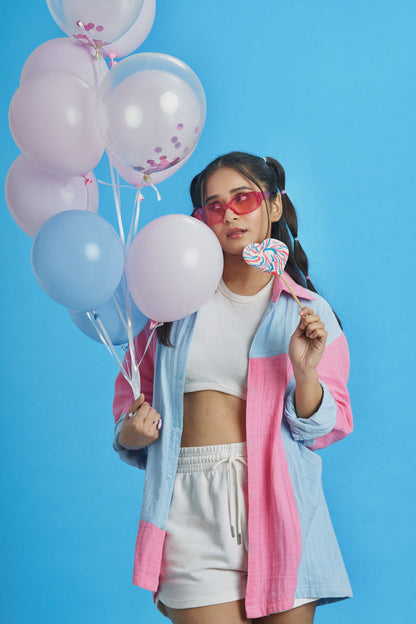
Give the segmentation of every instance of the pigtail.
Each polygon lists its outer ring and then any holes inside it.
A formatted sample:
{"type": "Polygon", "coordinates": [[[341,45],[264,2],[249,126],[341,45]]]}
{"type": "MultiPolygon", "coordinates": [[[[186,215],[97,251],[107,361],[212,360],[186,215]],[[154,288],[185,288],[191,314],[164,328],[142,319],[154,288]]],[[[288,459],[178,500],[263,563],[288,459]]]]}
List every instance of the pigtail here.
{"type": "Polygon", "coordinates": [[[273,158],[267,157],[266,162],[274,171],[276,178],[276,185],[279,189],[281,193],[283,212],[284,217],[293,239],[293,246],[288,247],[293,250],[293,255],[299,274],[301,273],[301,279],[310,291],[317,292],[308,275],[308,258],[297,238],[298,236],[298,221],[296,211],[285,189],[285,172],[281,164],[273,158]]]}
{"type": "Polygon", "coordinates": [[[156,328],[156,332],[159,343],[163,345],[168,347],[172,347],[173,346],[170,340],[170,335],[172,326],[172,322],[165,322],[161,325],[156,328]]]}

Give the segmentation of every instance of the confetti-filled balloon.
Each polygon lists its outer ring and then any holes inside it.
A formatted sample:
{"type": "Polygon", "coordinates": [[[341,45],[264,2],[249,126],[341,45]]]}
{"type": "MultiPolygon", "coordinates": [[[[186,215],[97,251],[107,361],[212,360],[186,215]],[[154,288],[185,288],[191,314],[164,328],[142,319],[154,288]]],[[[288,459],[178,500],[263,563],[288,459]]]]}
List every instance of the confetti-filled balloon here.
{"type": "Polygon", "coordinates": [[[98,49],[119,38],[127,32],[136,20],[142,8],[143,0],[125,0],[117,2],[98,0],[47,0],[49,11],[56,22],[65,33],[73,37],[80,42],[98,49]]]}
{"type": "Polygon", "coordinates": [[[275,275],[282,275],[289,255],[289,250],[285,244],[278,240],[269,238],[271,239],[266,239],[261,243],[254,243],[246,246],[243,251],[243,258],[249,265],[261,271],[271,273],[275,275]]]}
{"type": "Polygon", "coordinates": [[[129,167],[142,174],[151,174],[171,169],[177,164],[184,160],[197,143],[204,124],[206,112],[206,99],[201,83],[191,68],[178,59],[164,54],[152,53],[144,53],[130,56],[119,62],[107,75],[102,82],[97,97],[96,117],[101,134],[106,146],[117,159],[129,167]]]}

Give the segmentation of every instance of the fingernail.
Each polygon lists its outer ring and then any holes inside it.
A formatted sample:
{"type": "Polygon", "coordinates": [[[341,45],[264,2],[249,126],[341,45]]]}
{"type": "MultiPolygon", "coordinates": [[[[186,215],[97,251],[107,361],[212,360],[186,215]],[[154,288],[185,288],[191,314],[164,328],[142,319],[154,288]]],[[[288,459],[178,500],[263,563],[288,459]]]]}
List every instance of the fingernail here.
{"type": "Polygon", "coordinates": [[[157,426],[157,429],[160,430],[162,426],[162,419],[160,419],[157,426]]]}

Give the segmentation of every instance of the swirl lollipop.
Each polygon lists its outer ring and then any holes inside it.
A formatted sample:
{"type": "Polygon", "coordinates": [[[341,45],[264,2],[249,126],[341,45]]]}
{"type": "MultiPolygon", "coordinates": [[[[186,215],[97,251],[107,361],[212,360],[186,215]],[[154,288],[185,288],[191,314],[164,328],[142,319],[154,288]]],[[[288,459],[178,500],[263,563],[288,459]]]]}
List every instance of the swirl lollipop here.
{"type": "Polygon", "coordinates": [[[283,272],[289,255],[288,247],[282,242],[275,239],[269,238],[260,243],[255,243],[247,245],[243,251],[243,259],[251,266],[260,271],[271,273],[278,276],[282,279],[301,309],[303,307],[298,299],[283,276],[283,272]]]}

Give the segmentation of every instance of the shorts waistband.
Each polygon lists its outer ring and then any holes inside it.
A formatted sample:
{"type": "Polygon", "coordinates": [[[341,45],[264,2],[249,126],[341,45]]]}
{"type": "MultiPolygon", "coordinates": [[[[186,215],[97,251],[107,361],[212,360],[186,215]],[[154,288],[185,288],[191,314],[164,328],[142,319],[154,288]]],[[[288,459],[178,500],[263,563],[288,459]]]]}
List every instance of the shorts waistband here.
{"type": "MultiPolygon", "coordinates": [[[[247,455],[247,442],[244,442],[221,445],[217,445],[193,447],[181,447],[178,461],[177,472],[190,472],[207,469],[214,466],[225,459],[238,457],[246,459],[247,455]]],[[[222,462],[219,467],[224,465],[222,462]]]]}

